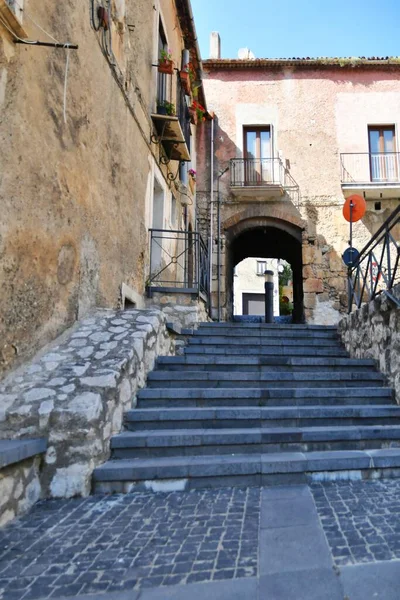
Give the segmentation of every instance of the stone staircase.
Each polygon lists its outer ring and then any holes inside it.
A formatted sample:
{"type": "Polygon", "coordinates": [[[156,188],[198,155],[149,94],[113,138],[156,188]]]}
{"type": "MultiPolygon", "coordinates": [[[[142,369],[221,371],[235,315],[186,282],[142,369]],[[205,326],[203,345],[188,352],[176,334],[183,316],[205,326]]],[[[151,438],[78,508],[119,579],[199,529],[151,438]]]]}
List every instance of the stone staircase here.
{"type": "Polygon", "coordinates": [[[177,490],[203,487],[242,485],[269,485],[335,478],[348,479],[391,477],[400,475],[400,407],[395,404],[391,389],[385,386],[384,378],[376,369],[374,361],[350,359],[340,343],[336,328],[300,325],[296,326],[230,323],[203,323],[190,338],[183,356],[158,358],[156,370],[149,374],[147,387],[139,392],[137,408],[125,414],[125,431],[113,437],[111,460],[94,470],[94,492],[126,492],[134,489],[177,490]]]}

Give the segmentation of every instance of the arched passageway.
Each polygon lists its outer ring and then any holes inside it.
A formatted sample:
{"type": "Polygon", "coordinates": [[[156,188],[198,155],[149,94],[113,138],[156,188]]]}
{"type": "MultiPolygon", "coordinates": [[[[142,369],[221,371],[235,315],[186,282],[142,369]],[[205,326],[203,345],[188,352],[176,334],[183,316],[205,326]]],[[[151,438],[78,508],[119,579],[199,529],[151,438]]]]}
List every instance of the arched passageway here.
{"type": "Polygon", "coordinates": [[[226,231],[226,251],[227,257],[225,274],[226,278],[226,306],[228,319],[232,319],[233,311],[233,285],[234,269],[236,265],[246,258],[250,257],[283,259],[290,264],[293,272],[293,323],[299,323],[304,321],[302,262],[302,242],[301,229],[293,224],[279,220],[265,218],[263,225],[258,218],[254,223],[250,218],[247,222],[238,223],[226,231]]]}

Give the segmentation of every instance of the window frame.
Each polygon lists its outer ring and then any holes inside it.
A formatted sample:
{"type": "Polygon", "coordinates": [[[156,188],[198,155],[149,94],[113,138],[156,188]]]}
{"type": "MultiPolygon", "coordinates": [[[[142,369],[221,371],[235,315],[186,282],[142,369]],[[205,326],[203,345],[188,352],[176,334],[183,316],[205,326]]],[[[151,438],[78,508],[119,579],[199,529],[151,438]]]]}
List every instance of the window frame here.
{"type": "Polygon", "coordinates": [[[370,181],[388,181],[394,178],[397,180],[399,173],[397,155],[397,147],[396,124],[380,124],[376,125],[367,125],[368,135],[369,163],[370,167],[370,181]],[[389,152],[385,151],[384,147],[385,142],[384,137],[384,130],[393,132],[393,151],[389,152]],[[379,132],[379,152],[372,152],[371,143],[371,132],[375,132],[379,132]],[[394,155],[394,159],[390,160],[390,155],[394,155]],[[378,162],[376,162],[376,158],[378,158],[378,162]],[[387,155],[387,157],[380,155],[387,155]]]}
{"type": "Polygon", "coordinates": [[[267,262],[265,261],[257,260],[256,270],[256,274],[259,276],[263,276],[267,267],[267,262]],[[259,269],[259,265],[264,265],[264,267],[261,273],[261,269],[259,269]]]}

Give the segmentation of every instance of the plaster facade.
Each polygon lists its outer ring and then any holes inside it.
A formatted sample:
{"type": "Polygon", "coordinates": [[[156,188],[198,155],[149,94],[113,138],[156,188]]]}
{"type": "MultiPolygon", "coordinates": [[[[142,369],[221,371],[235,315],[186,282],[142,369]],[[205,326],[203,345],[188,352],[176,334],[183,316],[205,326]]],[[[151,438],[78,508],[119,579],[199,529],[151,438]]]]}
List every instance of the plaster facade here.
{"type": "Polygon", "coordinates": [[[202,131],[199,139],[198,196],[205,236],[211,234],[206,222],[213,211],[214,264],[213,281],[213,298],[214,312],[219,300],[224,319],[232,316],[232,296],[231,273],[239,257],[231,250],[237,234],[231,228],[246,223],[249,230],[265,230],[265,252],[255,248],[251,237],[239,240],[242,245],[241,260],[245,255],[293,260],[293,255],[299,258],[297,269],[297,304],[302,297],[301,310],[303,319],[313,324],[335,324],[346,309],[346,269],[340,257],[348,245],[349,225],[342,216],[343,199],[351,193],[365,194],[367,209],[365,217],[354,225],[353,245],[360,251],[396,206],[400,197],[398,172],[392,185],[354,185],[343,185],[343,154],[354,153],[361,155],[358,177],[370,178],[368,126],[393,125],[396,129],[400,116],[400,72],[398,59],[374,61],[328,59],[319,61],[297,60],[223,60],[215,58],[204,61],[206,95],[209,109],[215,113],[213,134],[210,125],[202,131]],[[244,159],[244,131],[245,127],[269,127],[271,136],[271,156],[276,158],[289,179],[278,189],[272,185],[261,186],[251,193],[244,187],[235,190],[229,172],[221,174],[231,163],[231,159],[244,159]],[[277,228],[296,225],[301,238],[301,247],[292,248],[292,258],[284,255],[291,242],[274,236],[277,228]],[[220,211],[220,258],[215,241],[218,236],[218,213],[217,180],[219,189],[220,211]],[[211,181],[214,185],[213,206],[211,207],[211,181]],[[214,140],[214,160],[211,159],[212,135],[214,140]],[[218,271],[220,271],[220,291],[218,295],[218,271]]]}
{"type": "MultiPolygon", "coordinates": [[[[13,29],[7,30],[5,21],[0,22],[0,201],[2,209],[0,223],[0,375],[16,366],[94,307],[118,308],[128,297],[136,299],[134,305],[142,305],[149,268],[149,229],[154,221],[154,193],[160,188],[163,197],[162,227],[169,229],[194,225],[195,199],[189,188],[176,186],[168,175],[177,173],[179,162],[173,159],[168,165],[160,164],[160,146],[150,139],[155,130],[151,114],[156,112],[159,45],[159,22],[177,67],[181,68],[182,50],[186,47],[197,67],[197,79],[202,76],[187,0],[158,0],[107,0],[103,3],[110,11],[109,29],[105,31],[99,25],[96,2],[25,0],[23,33],[31,39],[51,40],[35,23],[60,42],[78,44],[78,51],[14,44],[13,29]],[[69,56],[68,76],[66,80],[67,52],[69,56]],[[123,284],[130,294],[122,294],[123,284]]],[[[190,167],[195,168],[195,126],[191,126],[191,163],[185,163],[183,178],[190,167]]],[[[176,102],[176,74],[172,76],[170,101],[176,102]]]]}
{"type": "Polygon", "coordinates": [[[234,274],[234,315],[255,314],[252,312],[245,313],[245,295],[250,294],[256,294],[261,304],[260,309],[260,314],[264,315],[264,300],[265,296],[264,287],[264,270],[272,270],[274,273],[274,287],[273,304],[274,316],[279,316],[279,290],[278,263],[277,259],[267,260],[258,258],[247,258],[242,261],[236,266],[234,274]],[[261,263],[262,269],[257,265],[261,263]]]}

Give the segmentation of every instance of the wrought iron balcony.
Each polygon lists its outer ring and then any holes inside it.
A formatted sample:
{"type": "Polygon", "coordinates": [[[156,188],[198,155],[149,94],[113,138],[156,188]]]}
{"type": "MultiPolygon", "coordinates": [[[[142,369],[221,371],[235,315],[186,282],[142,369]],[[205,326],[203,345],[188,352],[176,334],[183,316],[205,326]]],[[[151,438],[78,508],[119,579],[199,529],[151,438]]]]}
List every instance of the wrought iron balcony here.
{"type": "Polygon", "coordinates": [[[170,160],[185,161],[190,161],[190,115],[186,100],[186,95],[179,78],[175,75],[159,74],[158,89],[158,101],[163,104],[173,97],[172,90],[175,79],[176,91],[176,110],[175,114],[162,114],[158,112],[151,115],[156,132],[152,137],[152,142],[161,144],[165,151],[166,163],[170,160]]]}
{"type": "Polygon", "coordinates": [[[290,191],[298,191],[298,186],[293,178],[283,164],[280,158],[267,158],[263,159],[245,158],[240,159],[231,159],[230,164],[230,186],[233,194],[243,199],[263,199],[281,196],[290,191]]]}
{"type": "Polygon", "coordinates": [[[400,153],[341,153],[341,176],[342,188],[345,196],[353,193],[357,191],[363,191],[366,197],[370,199],[394,196],[392,194],[400,195],[400,153]]]}
{"type": "Polygon", "coordinates": [[[208,248],[198,232],[194,231],[187,231],[150,229],[150,273],[147,284],[147,290],[149,297],[153,292],[176,293],[187,293],[201,295],[206,302],[208,301],[209,289],[209,267],[208,248]]]}

